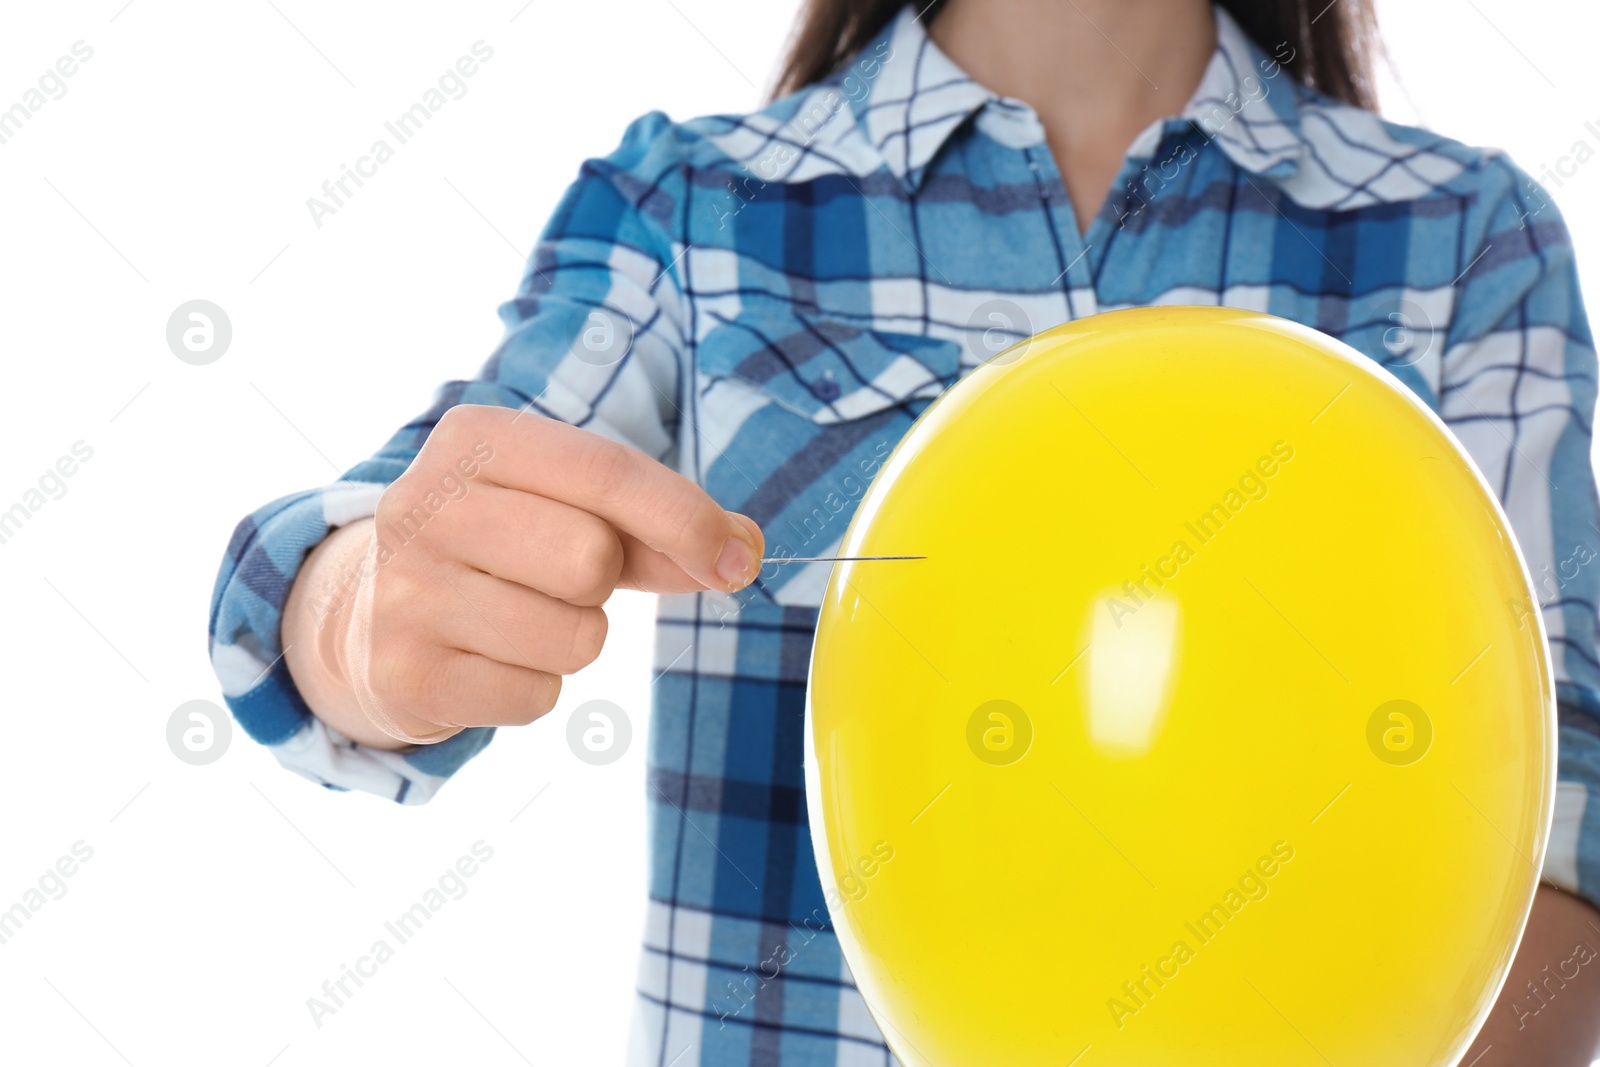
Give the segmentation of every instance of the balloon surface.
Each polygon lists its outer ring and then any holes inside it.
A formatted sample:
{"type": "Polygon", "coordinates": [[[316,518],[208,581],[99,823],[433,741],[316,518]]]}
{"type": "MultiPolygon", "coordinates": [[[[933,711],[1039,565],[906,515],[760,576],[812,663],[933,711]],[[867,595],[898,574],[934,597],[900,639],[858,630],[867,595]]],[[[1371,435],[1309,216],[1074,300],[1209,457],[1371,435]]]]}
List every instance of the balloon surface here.
{"type": "Polygon", "coordinates": [[[1455,1063],[1494,1003],[1534,897],[1554,796],[1555,710],[1545,636],[1526,568],[1497,500],[1457,441],[1419,400],[1367,357],[1313,330],[1272,316],[1220,308],[1148,308],[1097,315],[1042,334],[978,367],[923,412],[865,494],[839,552],[844,556],[922,554],[927,559],[836,564],[820,613],[808,694],[808,803],[819,868],[845,958],[880,1028],[906,1067],[1328,1067],[1427,1067],[1455,1063]]]}

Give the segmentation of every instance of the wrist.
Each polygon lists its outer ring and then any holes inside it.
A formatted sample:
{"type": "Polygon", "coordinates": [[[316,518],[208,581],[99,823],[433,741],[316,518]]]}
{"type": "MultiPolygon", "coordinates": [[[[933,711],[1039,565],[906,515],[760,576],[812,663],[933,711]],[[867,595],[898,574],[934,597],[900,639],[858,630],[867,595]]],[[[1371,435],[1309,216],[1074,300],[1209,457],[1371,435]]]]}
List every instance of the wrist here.
{"type": "Polygon", "coordinates": [[[355,742],[386,750],[405,747],[407,743],[382,730],[364,711],[356,693],[349,662],[349,646],[361,588],[370,581],[370,569],[377,565],[373,552],[375,523],[366,518],[335,529],[308,555],[287,597],[281,631],[286,665],[302,698],[321,721],[355,742]]]}

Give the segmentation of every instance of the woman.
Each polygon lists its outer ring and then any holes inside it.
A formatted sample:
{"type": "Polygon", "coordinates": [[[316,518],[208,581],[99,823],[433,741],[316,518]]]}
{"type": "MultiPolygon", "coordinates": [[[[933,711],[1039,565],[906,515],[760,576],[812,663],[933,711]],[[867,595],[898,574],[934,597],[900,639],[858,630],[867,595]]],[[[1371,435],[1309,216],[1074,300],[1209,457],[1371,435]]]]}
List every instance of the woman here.
{"type": "MultiPolygon", "coordinates": [[[[213,657],[235,715],[288,766],[322,782],[423,802],[503,725],[526,723],[553,706],[562,677],[594,659],[605,637],[604,599],[618,586],[662,592],[650,757],[651,903],[632,1050],[636,1064],[886,1064],[891,1061],[840,958],[812,861],[800,783],[804,672],[827,564],[760,564],[761,558],[826,556],[872,474],[927,401],[1002,346],[1047,327],[1113,307],[1159,303],[1229,304],[1293,318],[1340,338],[1387,366],[1450,423],[1500,493],[1536,574],[1589,543],[1597,508],[1587,459],[1596,363],[1561,219],[1507,159],[1372,115],[1369,6],[1346,0],[1314,14],[1292,1],[948,0],[921,11],[889,1],[814,0],[806,7],[773,104],[758,113],[674,123],[657,112],[636,121],[610,156],[587,163],[545,230],[518,295],[501,308],[508,334],[475,381],[446,384],[433,408],[333,486],[275,502],[241,523],[221,572],[213,612],[213,657]]],[[[1582,802],[1600,782],[1600,681],[1595,658],[1596,569],[1576,568],[1543,604],[1562,696],[1563,805],[1529,937],[1479,1047],[1490,1063],[1586,1063],[1596,1040],[1600,981],[1535,1000],[1522,986],[1600,920],[1600,806],[1582,802]]]]}

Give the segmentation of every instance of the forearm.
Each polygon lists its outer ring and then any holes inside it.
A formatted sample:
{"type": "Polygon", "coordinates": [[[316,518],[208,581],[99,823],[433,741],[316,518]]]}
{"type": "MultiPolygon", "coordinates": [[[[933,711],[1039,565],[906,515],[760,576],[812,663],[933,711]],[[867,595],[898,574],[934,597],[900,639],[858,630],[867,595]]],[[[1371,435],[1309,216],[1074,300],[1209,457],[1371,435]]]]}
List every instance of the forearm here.
{"type": "Polygon", "coordinates": [[[336,529],[306,557],[286,602],[281,629],[285,661],[297,689],[314,714],[326,725],[354,741],[374,748],[397,750],[408,744],[382,731],[362,710],[351,682],[346,657],[357,592],[373,541],[375,522],[364,519],[336,529]]]}
{"type": "Polygon", "coordinates": [[[1547,884],[1540,885],[1527,927],[1503,990],[1476,1041],[1461,1062],[1479,1067],[1589,1067],[1600,1041],[1600,923],[1600,912],[1586,901],[1547,884]]]}

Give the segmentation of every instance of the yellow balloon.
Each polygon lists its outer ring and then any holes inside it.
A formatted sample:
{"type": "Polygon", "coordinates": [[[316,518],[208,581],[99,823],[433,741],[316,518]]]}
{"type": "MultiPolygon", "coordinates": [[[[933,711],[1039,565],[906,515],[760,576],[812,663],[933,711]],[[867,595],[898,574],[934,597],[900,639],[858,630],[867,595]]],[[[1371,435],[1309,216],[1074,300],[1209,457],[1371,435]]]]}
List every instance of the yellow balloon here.
{"type": "Polygon", "coordinates": [[[1507,521],[1482,477],[1444,425],[1391,375],[1354,350],[1309,328],[1266,315],[1219,308],[1149,308],[1103,314],[1044,333],[977,368],[920,416],[862,499],[840,555],[926,555],[926,559],[838,563],[825,595],[814,646],[808,701],[808,794],[818,865],[847,963],[894,1052],[907,1067],[1345,1067],[1429,1067],[1455,1063],[1494,1004],[1533,899],[1554,797],[1555,698],[1538,603],[1507,521]]]}

